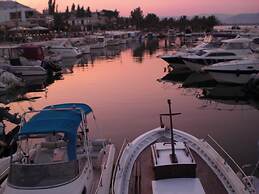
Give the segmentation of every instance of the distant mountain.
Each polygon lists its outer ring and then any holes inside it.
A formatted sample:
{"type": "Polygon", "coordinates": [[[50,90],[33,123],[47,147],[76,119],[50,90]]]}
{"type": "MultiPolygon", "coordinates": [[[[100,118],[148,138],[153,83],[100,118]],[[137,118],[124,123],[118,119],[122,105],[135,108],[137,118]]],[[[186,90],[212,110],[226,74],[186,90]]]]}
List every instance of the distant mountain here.
{"type": "MultiPolygon", "coordinates": [[[[203,16],[207,17],[211,15],[213,15],[217,17],[219,21],[223,24],[259,24],[259,13],[245,13],[234,15],[229,14],[213,13],[215,14],[211,13],[213,14],[199,14],[197,15],[201,17],[203,16]]],[[[195,15],[186,16],[190,19],[195,15]]],[[[172,16],[175,18],[179,18],[181,16],[172,16]]]]}
{"type": "Polygon", "coordinates": [[[240,14],[227,17],[223,18],[218,17],[218,18],[222,23],[227,24],[259,24],[259,13],[243,13],[245,14],[240,14]]]}

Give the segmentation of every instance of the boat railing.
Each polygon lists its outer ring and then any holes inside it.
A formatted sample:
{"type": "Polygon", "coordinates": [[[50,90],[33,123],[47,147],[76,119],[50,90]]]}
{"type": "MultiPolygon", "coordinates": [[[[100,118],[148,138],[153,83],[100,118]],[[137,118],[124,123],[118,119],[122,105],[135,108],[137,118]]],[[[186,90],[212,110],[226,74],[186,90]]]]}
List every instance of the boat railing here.
{"type": "MultiPolygon", "coordinates": [[[[7,167],[0,175],[0,183],[2,183],[6,178],[9,172],[10,167],[7,167]]],[[[1,188],[1,184],[0,186],[1,188]]]]}
{"type": "Polygon", "coordinates": [[[226,164],[230,166],[240,179],[244,185],[246,189],[252,193],[253,193],[253,189],[254,185],[250,179],[249,178],[244,171],[237,163],[224,149],[212,136],[208,135],[204,140],[205,141],[217,151],[223,159],[224,160],[224,164],[226,164]]]}
{"type": "Polygon", "coordinates": [[[127,139],[124,139],[124,140],[119,153],[116,161],[112,177],[111,189],[112,189],[111,193],[114,194],[115,194],[115,189],[114,191],[115,183],[116,175],[118,170],[120,170],[120,160],[125,147],[129,144],[128,143],[127,139]]]}

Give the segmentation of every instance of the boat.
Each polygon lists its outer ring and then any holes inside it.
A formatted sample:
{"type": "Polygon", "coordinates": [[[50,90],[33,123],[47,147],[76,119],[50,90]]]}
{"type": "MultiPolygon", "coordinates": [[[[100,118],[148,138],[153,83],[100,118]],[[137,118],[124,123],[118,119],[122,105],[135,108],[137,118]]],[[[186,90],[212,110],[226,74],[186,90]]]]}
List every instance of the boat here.
{"type": "Polygon", "coordinates": [[[69,38],[68,41],[69,42],[72,44],[70,45],[76,48],[83,54],[90,54],[90,48],[91,48],[87,40],[83,37],[78,37],[80,38],[69,38]]]}
{"type": "Polygon", "coordinates": [[[199,139],[189,133],[174,128],[172,120],[170,118],[170,127],[166,127],[163,121],[163,117],[168,116],[172,117],[181,113],[171,113],[171,101],[168,101],[170,109],[168,113],[160,115],[161,126],[155,129],[149,131],[139,136],[132,141],[125,143],[121,150],[116,164],[112,181],[112,194],[126,194],[131,193],[129,189],[133,188],[132,193],[175,194],[195,193],[200,194],[210,193],[247,194],[256,193],[256,189],[251,180],[236,163],[210,135],[205,139],[199,139]],[[136,165],[137,158],[141,158],[141,152],[149,151],[143,156],[148,156],[152,155],[153,158],[145,157],[140,160],[144,163],[139,171],[136,165]],[[145,172],[144,177],[137,174],[140,171],[145,172]],[[218,152],[224,153],[224,159],[218,152]],[[133,184],[132,177],[137,184],[133,184]],[[152,148],[150,149],[150,144],[152,148]],[[134,164],[136,169],[134,169],[134,164]],[[139,189],[144,189],[145,191],[139,189]]]}
{"type": "Polygon", "coordinates": [[[75,47],[72,46],[70,41],[67,39],[53,39],[53,40],[42,43],[44,45],[51,51],[59,55],[61,55],[62,59],[65,58],[76,58],[81,56],[82,54],[81,50],[79,48],[75,47]]]}
{"type": "Polygon", "coordinates": [[[106,47],[106,41],[104,36],[97,35],[93,35],[89,37],[90,39],[90,49],[102,49],[106,47]]]}
{"type": "Polygon", "coordinates": [[[203,42],[200,44],[190,49],[186,49],[185,51],[181,51],[170,54],[172,55],[167,55],[161,56],[161,60],[162,59],[173,66],[175,64],[185,64],[183,60],[182,61],[182,56],[188,55],[188,54],[197,52],[201,50],[206,50],[218,48],[220,47],[222,43],[219,41],[215,41],[217,42],[203,42]]]}
{"type": "Polygon", "coordinates": [[[225,62],[235,60],[240,60],[246,58],[251,55],[253,54],[253,53],[250,47],[251,39],[245,38],[237,38],[235,39],[231,39],[222,41],[223,43],[221,47],[217,49],[204,50],[200,50],[200,51],[194,54],[186,56],[183,56],[182,59],[184,62],[191,70],[196,71],[200,71],[203,66],[211,65],[217,63],[221,62],[225,62]]]}
{"type": "Polygon", "coordinates": [[[251,78],[252,75],[255,74],[259,73],[259,59],[255,58],[251,58],[253,59],[248,59],[238,60],[227,62],[218,63],[208,66],[203,67],[202,70],[209,73],[216,81],[220,83],[241,84],[247,84],[251,78]]]}
{"type": "Polygon", "coordinates": [[[89,129],[87,123],[87,116],[93,112],[91,107],[85,104],[79,103],[68,103],[48,106],[41,110],[34,110],[24,113],[22,120],[21,127],[16,139],[13,141],[18,143],[18,151],[10,157],[9,171],[8,176],[1,186],[1,193],[7,194],[22,193],[30,194],[45,193],[53,194],[58,193],[63,193],[88,194],[92,193],[101,194],[109,194],[110,182],[112,173],[115,148],[108,140],[100,139],[90,140],[88,136],[89,129]],[[26,120],[30,114],[34,114],[29,121],[26,120]]]}
{"type": "MultiPolygon", "coordinates": [[[[12,88],[19,87],[24,85],[21,79],[17,77],[13,74],[2,69],[0,69],[0,91],[3,92],[12,88]]],[[[1,68],[1,64],[0,66],[1,68]]]]}
{"type": "Polygon", "coordinates": [[[60,68],[55,64],[49,61],[45,61],[44,56],[44,51],[42,47],[37,45],[21,45],[19,46],[4,46],[0,47],[0,67],[5,70],[9,71],[17,75],[25,76],[38,75],[46,75],[48,71],[49,72],[56,72],[60,71],[60,68]]]}

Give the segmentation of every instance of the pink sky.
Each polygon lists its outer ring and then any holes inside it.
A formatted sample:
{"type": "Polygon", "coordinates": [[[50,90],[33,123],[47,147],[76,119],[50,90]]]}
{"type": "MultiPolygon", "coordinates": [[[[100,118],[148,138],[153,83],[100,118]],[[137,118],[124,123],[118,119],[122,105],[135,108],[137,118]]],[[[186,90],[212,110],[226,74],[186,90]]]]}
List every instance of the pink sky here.
{"type": "MultiPolygon", "coordinates": [[[[59,10],[64,10],[68,4],[69,8],[73,2],[77,5],[78,4],[86,6],[84,7],[90,6],[92,11],[104,9],[116,9],[120,11],[120,15],[127,16],[129,15],[131,10],[139,6],[141,7],[145,14],[150,12],[155,13],[160,16],[169,16],[188,15],[192,15],[206,13],[212,14],[213,13],[220,13],[233,14],[251,12],[259,12],[259,0],[159,0],[161,1],[155,0],[73,0],[75,1],[67,0],[56,0],[59,6],[59,10]]],[[[16,0],[19,2],[42,11],[47,5],[48,0],[16,0]]]]}

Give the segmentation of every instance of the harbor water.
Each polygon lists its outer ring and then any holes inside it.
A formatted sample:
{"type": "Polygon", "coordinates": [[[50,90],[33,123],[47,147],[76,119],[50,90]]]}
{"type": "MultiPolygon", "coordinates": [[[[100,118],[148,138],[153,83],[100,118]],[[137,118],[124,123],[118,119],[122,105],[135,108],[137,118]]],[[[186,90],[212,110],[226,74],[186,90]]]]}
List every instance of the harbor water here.
{"type": "MultiPolygon", "coordinates": [[[[165,42],[154,40],[142,43],[136,42],[130,43],[129,45],[118,46],[111,48],[97,50],[79,59],[67,60],[62,62],[63,74],[59,79],[41,77],[37,78],[26,78],[28,87],[25,89],[10,92],[6,94],[2,94],[0,98],[2,104],[10,107],[12,113],[22,113],[30,107],[34,109],[40,109],[48,105],[69,102],[80,102],[89,104],[93,108],[97,123],[91,122],[92,128],[89,133],[93,136],[102,138],[110,138],[116,145],[118,153],[124,139],[131,140],[142,133],[157,127],[160,125],[159,114],[168,112],[168,108],[166,102],[168,98],[172,100],[173,111],[183,113],[174,118],[174,127],[190,133],[200,138],[205,138],[209,133],[240,165],[249,164],[255,164],[259,156],[259,103],[254,99],[219,99],[201,98],[203,89],[195,87],[183,88],[181,81],[167,82],[159,80],[167,74],[167,63],[158,57],[166,53],[165,42]]],[[[9,129],[13,126],[6,122],[9,129]]]]}

